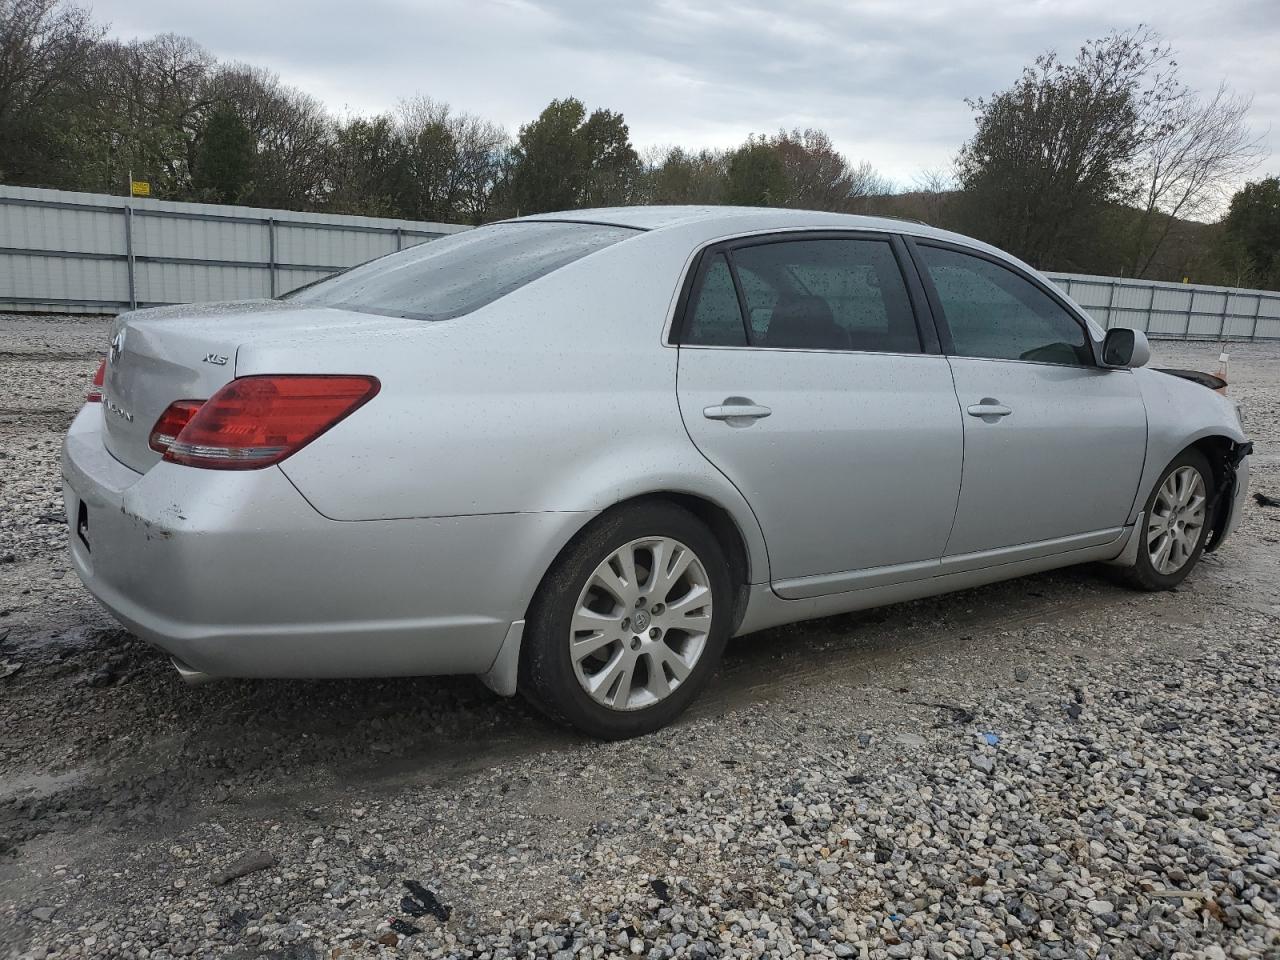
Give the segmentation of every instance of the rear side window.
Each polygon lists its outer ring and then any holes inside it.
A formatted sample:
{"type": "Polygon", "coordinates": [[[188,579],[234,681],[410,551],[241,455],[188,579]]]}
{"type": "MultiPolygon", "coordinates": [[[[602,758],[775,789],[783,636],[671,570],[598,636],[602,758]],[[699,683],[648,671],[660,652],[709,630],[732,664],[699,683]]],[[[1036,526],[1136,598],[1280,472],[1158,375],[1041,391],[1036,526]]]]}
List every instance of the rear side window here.
{"type": "Polygon", "coordinates": [[[733,278],[724,254],[717,254],[710,262],[702,275],[693,299],[688,333],[684,341],[688,344],[722,346],[746,346],[746,337],[733,278]]]}
{"type": "Polygon", "coordinates": [[[918,251],[937,293],[958,356],[1087,366],[1094,364],[1084,327],[1050,296],[1018,273],[985,259],[947,249],[920,244],[918,251]]]}
{"type": "Polygon", "coordinates": [[[294,302],[425,320],[444,320],[469,313],[557,269],[640,232],[630,228],[577,223],[530,221],[494,224],[440,238],[366,263],[284,296],[294,302]]]}
{"type": "Polygon", "coordinates": [[[886,240],[848,239],[813,239],[762,244],[741,248],[732,253],[748,309],[748,328],[753,344],[766,347],[911,353],[920,352],[921,346],[907,289],[890,243],[886,240]]]}

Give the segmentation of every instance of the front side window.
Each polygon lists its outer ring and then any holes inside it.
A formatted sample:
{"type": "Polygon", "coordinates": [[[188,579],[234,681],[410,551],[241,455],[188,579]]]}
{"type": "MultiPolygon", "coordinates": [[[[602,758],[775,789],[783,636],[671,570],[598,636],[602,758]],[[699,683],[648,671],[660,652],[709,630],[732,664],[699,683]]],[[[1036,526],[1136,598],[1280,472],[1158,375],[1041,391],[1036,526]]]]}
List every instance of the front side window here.
{"type": "Polygon", "coordinates": [[[494,224],[442,237],[369,262],[285,295],[285,300],[333,308],[427,320],[446,320],[471,312],[551,272],[603,248],[638,234],[632,228],[568,222],[529,221],[494,224]]]}
{"type": "Polygon", "coordinates": [[[811,239],[775,242],[744,247],[731,252],[748,311],[748,331],[753,345],[778,348],[918,353],[921,347],[907,290],[891,246],[887,240],[841,239],[811,239]]]}
{"type": "Polygon", "coordinates": [[[1049,295],[1018,273],[983,258],[933,246],[919,245],[918,251],[937,293],[953,341],[955,353],[959,356],[1087,366],[1094,362],[1085,328],[1049,295]]]}

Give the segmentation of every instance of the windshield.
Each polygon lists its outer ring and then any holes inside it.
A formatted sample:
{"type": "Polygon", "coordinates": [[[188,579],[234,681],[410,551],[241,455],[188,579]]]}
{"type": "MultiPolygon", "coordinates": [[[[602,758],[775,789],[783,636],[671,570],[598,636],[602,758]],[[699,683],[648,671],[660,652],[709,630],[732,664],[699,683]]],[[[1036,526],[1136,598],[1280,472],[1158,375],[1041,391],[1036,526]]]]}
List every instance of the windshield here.
{"type": "Polygon", "coordinates": [[[282,299],[334,308],[427,320],[444,320],[466,314],[580,258],[640,232],[630,228],[594,224],[541,221],[497,223],[433,240],[358,266],[285,295],[282,299]]]}

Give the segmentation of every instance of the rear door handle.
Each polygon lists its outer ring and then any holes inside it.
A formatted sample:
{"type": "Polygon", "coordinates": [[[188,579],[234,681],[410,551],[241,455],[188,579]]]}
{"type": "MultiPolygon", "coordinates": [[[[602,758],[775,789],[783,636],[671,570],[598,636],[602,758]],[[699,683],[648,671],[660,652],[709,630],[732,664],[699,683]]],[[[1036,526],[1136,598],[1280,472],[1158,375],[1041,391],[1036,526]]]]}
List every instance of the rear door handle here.
{"type": "Polygon", "coordinates": [[[737,397],[729,397],[721,404],[704,407],[703,416],[708,419],[725,421],[762,419],[771,415],[772,411],[769,407],[756,404],[747,398],[737,397]]]}
{"type": "Polygon", "coordinates": [[[1010,415],[1013,411],[1008,407],[1000,403],[995,398],[984,398],[978,403],[967,407],[967,413],[971,416],[986,419],[991,418],[989,422],[993,422],[997,419],[1010,415]]]}

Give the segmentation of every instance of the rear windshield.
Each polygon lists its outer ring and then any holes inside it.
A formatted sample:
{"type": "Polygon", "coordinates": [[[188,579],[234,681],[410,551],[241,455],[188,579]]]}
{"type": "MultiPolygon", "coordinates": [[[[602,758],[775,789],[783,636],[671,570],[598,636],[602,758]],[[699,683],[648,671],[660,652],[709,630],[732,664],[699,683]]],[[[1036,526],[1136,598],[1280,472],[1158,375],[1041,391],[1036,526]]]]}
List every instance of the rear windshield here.
{"type": "Polygon", "coordinates": [[[355,267],[285,295],[283,299],[334,308],[427,320],[445,320],[468,313],[588,254],[637,234],[637,230],[622,227],[580,223],[530,221],[494,224],[436,239],[355,267]]]}

